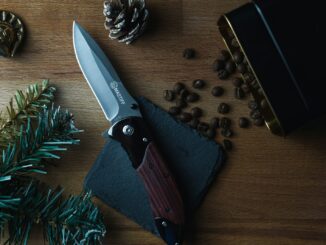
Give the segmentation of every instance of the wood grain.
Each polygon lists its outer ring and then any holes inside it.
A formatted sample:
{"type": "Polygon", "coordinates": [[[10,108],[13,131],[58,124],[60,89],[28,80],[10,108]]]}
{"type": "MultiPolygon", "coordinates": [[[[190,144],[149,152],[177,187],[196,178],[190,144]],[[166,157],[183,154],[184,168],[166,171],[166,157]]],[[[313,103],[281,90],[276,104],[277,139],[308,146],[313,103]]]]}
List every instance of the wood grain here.
{"type": "MultiPolygon", "coordinates": [[[[0,9],[12,10],[23,18],[28,31],[25,44],[20,55],[13,59],[0,59],[0,105],[3,106],[16,89],[23,89],[30,83],[48,78],[58,87],[58,102],[74,112],[78,126],[86,131],[81,137],[81,145],[75,147],[58,162],[58,166],[49,168],[50,175],[43,179],[53,186],[59,184],[65,187],[67,193],[79,193],[82,188],[83,179],[105,142],[99,134],[108,127],[100,108],[82,76],[74,56],[71,32],[73,19],[78,20],[95,38],[107,53],[127,86],[136,95],[144,95],[165,109],[170,105],[162,100],[162,90],[170,88],[177,81],[182,81],[190,85],[193,79],[201,78],[207,80],[210,88],[214,85],[220,84],[224,86],[227,93],[222,99],[233,106],[230,115],[235,125],[238,117],[247,115],[246,101],[237,101],[233,99],[232,85],[226,81],[219,81],[211,69],[211,65],[219,50],[224,47],[216,26],[216,21],[221,14],[243,4],[245,0],[147,0],[152,16],[152,24],[149,31],[135,44],[127,47],[109,40],[103,27],[102,0],[32,0],[28,1],[16,0],[1,0],[0,9]],[[184,60],[181,54],[185,47],[194,47],[199,55],[195,60],[184,60]]],[[[230,156],[228,163],[211,188],[203,204],[196,214],[185,244],[251,244],[326,244],[326,159],[325,148],[326,142],[325,119],[309,125],[286,138],[271,135],[265,128],[253,128],[246,130],[240,130],[235,126],[236,134],[234,138],[235,150],[230,156]]],[[[136,224],[99,202],[99,204],[105,215],[105,221],[108,227],[108,234],[104,244],[119,245],[141,244],[146,245],[163,244],[160,240],[142,229],[136,224]]],[[[222,101],[209,95],[209,88],[200,93],[203,99],[197,104],[205,108],[206,118],[216,115],[217,102],[222,101]]],[[[43,244],[42,233],[36,228],[30,244],[43,244]]],[[[302,30],[304,36],[306,30],[302,30]]]]}

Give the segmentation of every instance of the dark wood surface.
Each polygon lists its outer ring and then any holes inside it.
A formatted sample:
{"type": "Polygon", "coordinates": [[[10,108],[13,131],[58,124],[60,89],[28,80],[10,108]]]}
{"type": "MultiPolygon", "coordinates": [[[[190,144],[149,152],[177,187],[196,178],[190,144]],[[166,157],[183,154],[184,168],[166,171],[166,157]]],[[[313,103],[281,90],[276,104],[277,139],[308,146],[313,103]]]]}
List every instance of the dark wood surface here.
{"type": "MultiPolygon", "coordinates": [[[[147,0],[152,16],[150,30],[134,45],[128,46],[109,41],[103,26],[102,1],[88,0],[63,0],[43,1],[1,0],[0,9],[11,10],[21,16],[25,22],[27,30],[26,42],[20,55],[13,59],[0,59],[0,105],[4,106],[16,89],[24,89],[28,84],[47,78],[58,87],[58,102],[64,107],[70,108],[75,114],[77,125],[86,131],[81,136],[81,145],[75,147],[58,162],[58,166],[49,168],[49,175],[43,179],[52,185],[63,185],[68,193],[77,193],[81,191],[84,178],[102,147],[104,142],[100,135],[102,131],[108,127],[100,108],[82,76],[74,56],[71,31],[73,18],[78,20],[95,38],[107,53],[127,86],[133,94],[146,96],[158,105],[168,108],[168,104],[162,100],[162,91],[171,87],[176,81],[182,81],[189,85],[193,79],[201,78],[208,81],[208,88],[201,92],[202,99],[198,104],[204,108],[206,120],[216,114],[217,103],[221,101],[229,102],[232,106],[231,117],[235,123],[238,117],[248,115],[247,101],[238,101],[233,98],[232,84],[226,81],[219,81],[211,69],[211,65],[218,53],[224,46],[216,26],[216,21],[220,15],[242,4],[245,0],[147,0]],[[209,95],[209,88],[218,84],[224,86],[227,92],[220,100],[209,95]],[[195,60],[185,60],[180,56],[185,47],[194,47],[199,54],[195,60]]],[[[266,128],[252,128],[242,131],[235,126],[236,134],[234,138],[235,149],[230,156],[227,164],[212,186],[204,202],[196,214],[186,244],[206,245],[227,244],[326,244],[326,132],[324,128],[326,120],[320,120],[286,138],[271,135],[266,128]]],[[[142,229],[138,225],[99,202],[100,206],[104,213],[108,231],[104,244],[119,245],[141,244],[146,245],[163,244],[160,240],[142,229]]],[[[30,244],[43,244],[42,233],[35,228],[30,244]]],[[[307,30],[302,30],[303,36],[307,30]]]]}

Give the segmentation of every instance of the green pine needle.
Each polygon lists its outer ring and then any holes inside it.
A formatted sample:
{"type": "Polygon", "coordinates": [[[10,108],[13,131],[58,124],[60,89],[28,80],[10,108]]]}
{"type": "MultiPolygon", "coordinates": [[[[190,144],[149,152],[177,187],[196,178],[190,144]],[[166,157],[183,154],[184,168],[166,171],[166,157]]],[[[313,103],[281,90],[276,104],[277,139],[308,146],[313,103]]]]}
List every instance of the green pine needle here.
{"type": "Polygon", "coordinates": [[[19,125],[24,122],[28,118],[33,118],[37,116],[39,112],[44,106],[46,107],[52,103],[54,99],[55,87],[49,85],[48,80],[44,80],[41,84],[36,84],[30,85],[27,89],[25,93],[19,90],[15,94],[13,99],[10,100],[9,104],[6,108],[6,113],[0,111],[0,150],[6,147],[10,143],[12,143],[19,134],[19,125]]]}
{"type": "Polygon", "coordinates": [[[76,134],[83,131],[76,128],[71,113],[53,105],[54,94],[55,88],[48,85],[47,80],[40,85],[33,85],[28,88],[26,94],[18,90],[14,97],[15,103],[11,100],[7,109],[7,119],[2,118],[0,112],[0,231],[2,235],[7,227],[9,237],[4,244],[27,244],[29,239],[32,227],[37,224],[42,224],[44,237],[50,245],[89,244],[100,244],[106,232],[101,213],[91,200],[91,194],[87,192],[77,196],[63,197],[63,189],[59,187],[53,190],[36,179],[39,174],[46,174],[46,160],[53,159],[60,159],[60,153],[67,150],[66,146],[78,144],[80,140],[75,138],[76,134]]]}

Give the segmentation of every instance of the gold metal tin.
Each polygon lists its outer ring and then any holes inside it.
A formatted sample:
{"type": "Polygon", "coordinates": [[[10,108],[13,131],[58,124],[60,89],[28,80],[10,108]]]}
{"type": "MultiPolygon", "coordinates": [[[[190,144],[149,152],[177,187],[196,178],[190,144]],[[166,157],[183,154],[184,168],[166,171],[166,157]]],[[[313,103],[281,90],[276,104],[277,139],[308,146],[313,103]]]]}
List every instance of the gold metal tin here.
{"type": "Polygon", "coordinates": [[[243,49],[243,47],[234,30],[231,23],[226,15],[224,15],[219,19],[218,24],[219,30],[223,38],[223,40],[231,55],[238,49],[232,45],[232,41],[235,37],[240,47],[241,52],[243,52],[245,59],[247,63],[248,74],[249,74],[255,78],[252,82],[248,81],[248,77],[242,75],[243,79],[248,85],[252,94],[260,109],[264,118],[267,128],[273,133],[284,137],[285,133],[279,120],[260,82],[246,54],[246,50],[243,49]],[[263,100],[265,100],[267,105],[262,108],[261,105],[263,100]]]}

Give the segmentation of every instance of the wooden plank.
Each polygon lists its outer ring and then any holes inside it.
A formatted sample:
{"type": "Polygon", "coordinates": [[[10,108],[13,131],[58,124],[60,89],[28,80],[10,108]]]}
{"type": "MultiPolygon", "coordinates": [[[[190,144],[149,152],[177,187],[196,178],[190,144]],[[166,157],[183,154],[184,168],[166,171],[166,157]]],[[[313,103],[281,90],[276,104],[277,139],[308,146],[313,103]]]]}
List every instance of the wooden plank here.
{"type": "MultiPolygon", "coordinates": [[[[147,0],[152,16],[152,23],[148,32],[131,47],[109,41],[103,26],[102,1],[88,0],[57,0],[53,1],[33,0],[28,1],[16,0],[2,0],[0,8],[13,11],[22,17],[27,27],[27,37],[22,53],[13,59],[0,59],[0,105],[4,106],[16,89],[23,89],[30,83],[48,78],[58,87],[58,102],[64,107],[70,108],[75,115],[77,125],[86,130],[81,136],[81,145],[72,148],[55,167],[49,167],[49,175],[42,179],[53,185],[60,184],[66,188],[67,193],[80,193],[83,180],[102,147],[104,142],[100,135],[108,126],[98,104],[84,80],[75,60],[72,44],[71,28],[73,19],[77,19],[97,40],[110,57],[126,85],[134,94],[145,96],[164,108],[168,108],[169,104],[162,99],[162,91],[171,87],[176,81],[184,81],[189,87],[193,79],[201,78],[208,81],[208,88],[200,93],[202,99],[198,104],[205,109],[205,119],[216,115],[217,104],[222,101],[230,103],[232,107],[230,115],[235,125],[238,118],[249,114],[245,101],[238,101],[233,98],[232,85],[226,81],[219,81],[211,69],[211,65],[220,50],[224,47],[216,26],[217,17],[247,1],[241,0],[208,0],[204,1],[188,0],[147,0]],[[226,95],[219,100],[210,96],[210,88],[218,84],[226,88],[226,95]],[[198,58],[194,60],[184,60],[181,54],[185,47],[194,47],[198,53],[198,58]]],[[[325,152],[326,132],[324,128],[326,118],[303,128],[285,139],[272,135],[264,128],[253,128],[242,130],[235,126],[235,148],[226,166],[212,186],[203,204],[196,214],[187,238],[187,244],[324,244],[326,239],[325,231],[326,213],[326,156],[325,152]]],[[[149,244],[163,244],[159,239],[153,236],[125,217],[99,202],[105,216],[105,221],[108,227],[108,234],[104,244],[149,244]]],[[[43,244],[41,230],[35,229],[30,244],[43,244]]]]}

